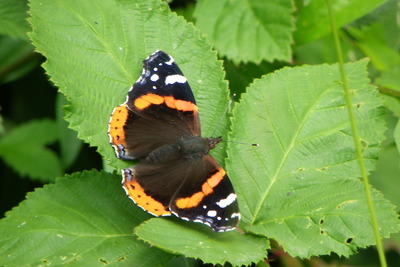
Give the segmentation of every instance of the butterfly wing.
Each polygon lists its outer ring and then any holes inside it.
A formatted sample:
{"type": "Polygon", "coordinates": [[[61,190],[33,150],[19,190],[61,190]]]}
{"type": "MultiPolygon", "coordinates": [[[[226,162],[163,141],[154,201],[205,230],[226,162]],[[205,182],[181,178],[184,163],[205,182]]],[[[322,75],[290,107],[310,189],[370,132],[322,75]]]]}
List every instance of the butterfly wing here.
{"type": "Polygon", "coordinates": [[[113,110],[109,124],[109,132],[110,142],[114,148],[118,158],[126,159],[138,159],[146,157],[153,150],[166,144],[173,143],[182,138],[193,136],[200,136],[200,125],[197,106],[192,92],[186,79],[172,57],[161,51],[157,51],[143,61],[143,70],[141,76],[129,91],[126,102],[113,110]]]}
{"type": "Polygon", "coordinates": [[[165,165],[152,165],[140,164],[130,168],[123,170],[123,186],[130,198],[139,206],[151,214],[158,216],[170,215],[171,213],[185,220],[196,222],[200,222],[209,226],[217,232],[232,230],[236,227],[240,219],[238,205],[232,184],[225,172],[210,155],[207,155],[198,160],[178,161],[165,165]]]}
{"type": "Polygon", "coordinates": [[[170,211],[175,215],[181,218],[189,221],[198,222],[208,225],[215,231],[219,232],[233,230],[239,224],[240,216],[237,198],[232,185],[224,170],[219,165],[215,159],[208,154],[198,162],[192,163],[189,175],[197,179],[186,179],[182,185],[172,198],[169,207],[170,211]]]}

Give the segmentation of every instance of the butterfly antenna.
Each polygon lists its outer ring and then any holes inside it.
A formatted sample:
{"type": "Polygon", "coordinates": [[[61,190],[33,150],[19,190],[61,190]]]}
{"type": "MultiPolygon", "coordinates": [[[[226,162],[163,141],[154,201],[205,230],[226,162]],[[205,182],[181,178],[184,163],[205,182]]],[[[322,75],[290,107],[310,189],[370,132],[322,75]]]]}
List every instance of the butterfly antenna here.
{"type": "Polygon", "coordinates": [[[236,96],[235,92],[230,98],[230,99],[225,108],[218,122],[215,126],[211,136],[215,136],[215,133],[217,129],[218,125],[220,125],[228,110],[232,104],[234,100],[234,99],[236,96]]]}
{"type": "Polygon", "coordinates": [[[245,145],[256,146],[256,147],[260,146],[259,144],[255,143],[249,143],[241,142],[233,141],[223,140],[220,142],[227,142],[232,143],[245,145]]]}
{"type": "MultiPolygon", "coordinates": [[[[236,94],[234,93],[231,97],[223,112],[223,113],[219,120],[217,125],[215,127],[213,132],[211,136],[215,136],[215,131],[216,133],[217,126],[221,124],[222,120],[226,114],[228,110],[234,101],[236,94]]],[[[222,140],[222,142],[227,142],[239,144],[254,146],[259,146],[259,144],[253,143],[249,143],[233,141],[222,140]]]]}

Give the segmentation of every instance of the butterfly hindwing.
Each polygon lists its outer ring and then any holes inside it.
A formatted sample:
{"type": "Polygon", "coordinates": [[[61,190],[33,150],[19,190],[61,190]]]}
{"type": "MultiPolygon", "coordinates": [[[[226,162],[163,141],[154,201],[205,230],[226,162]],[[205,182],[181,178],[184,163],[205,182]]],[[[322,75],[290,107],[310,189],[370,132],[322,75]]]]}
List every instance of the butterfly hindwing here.
{"type": "Polygon", "coordinates": [[[181,218],[189,221],[200,222],[209,226],[215,231],[220,232],[234,229],[238,223],[240,218],[236,194],[234,192],[233,187],[228,177],[225,172],[211,155],[206,155],[196,166],[191,169],[190,177],[197,177],[197,183],[193,183],[192,179],[187,179],[183,182],[181,187],[177,190],[170,203],[169,208],[172,213],[181,218]]]}

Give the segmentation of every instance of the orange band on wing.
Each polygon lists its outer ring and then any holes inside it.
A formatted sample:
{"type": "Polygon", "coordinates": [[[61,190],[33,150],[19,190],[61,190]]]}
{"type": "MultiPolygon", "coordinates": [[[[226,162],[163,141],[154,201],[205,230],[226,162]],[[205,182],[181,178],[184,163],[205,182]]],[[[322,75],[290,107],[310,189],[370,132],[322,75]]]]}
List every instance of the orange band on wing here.
{"type": "Polygon", "coordinates": [[[189,101],[182,100],[178,100],[174,98],[171,96],[162,96],[150,93],[148,93],[134,100],[134,105],[136,109],[142,110],[147,108],[151,105],[159,105],[164,103],[170,108],[176,109],[182,111],[197,111],[197,106],[191,102],[189,101]]]}
{"type": "Polygon", "coordinates": [[[206,181],[202,186],[202,191],[196,193],[189,197],[184,198],[180,198],[175,201],[176,206],[181,209],[186,209],[190,208],[197,207],[204,197],[212,193],[214,188],[219,184],[224,177],[225,176],[225,172],[223,169],[219,169],[217,173],[216,173],[206,180],[206,181]]]}
{"type": "Polygon", "coordinates": [[[145,193],[144,189],[141,186],[135,178],[130,181],[128,181],[124,178],[123,186],[127,193],[130,198],[140,207],[146,211],[156,216],[162,216],[171,215],[171,212],[161,203],[145,193]]]}
{"type": "Polygon", "coordinates": [[[142,95],[142,96],[134,100],[134,105],[137,109],[142,110],[153,104],[158,105],[163,103],[164,101],[164,97],[154,94],[150,93],[148,94],[142,95]]]}
{"type": "Polygon", "coordinates": [[[122,104],[114,109],[109,122],[109,127],[108,132],[110,139],[110,143],[115,146],[119,144],[125,145],[125,137],[124,126],[128,117],[128,111],[127,106],[126,104],[122,104]]]}

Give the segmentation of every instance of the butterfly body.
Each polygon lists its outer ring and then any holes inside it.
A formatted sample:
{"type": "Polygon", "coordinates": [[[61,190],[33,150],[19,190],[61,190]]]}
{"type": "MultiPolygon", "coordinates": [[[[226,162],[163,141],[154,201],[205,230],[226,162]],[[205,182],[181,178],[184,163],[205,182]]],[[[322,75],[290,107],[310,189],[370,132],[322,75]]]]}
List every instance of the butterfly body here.
{"type": "Polygon", "coordinates": [[[221,140],[221,138],[201,138],[200,122],[196,102],[187,80],[172,58],[167,54],[161,51],[157,51],[144,60],[142,75],[129,91],[126,102],[114,109],[109,124],[109,134],[110,142],[119,158],[126,160],[139,159],[139,164],[122,170],[123,186],[127,194],[135,203],[146,211],[156,216],[165,216],[173,214],[185,220],[203,223],[209,226],[215,231],[224,231],[233,230],[238,224],[240,217],[236,197],[231,182],[223,169],[209,153],[221,140]]]}

